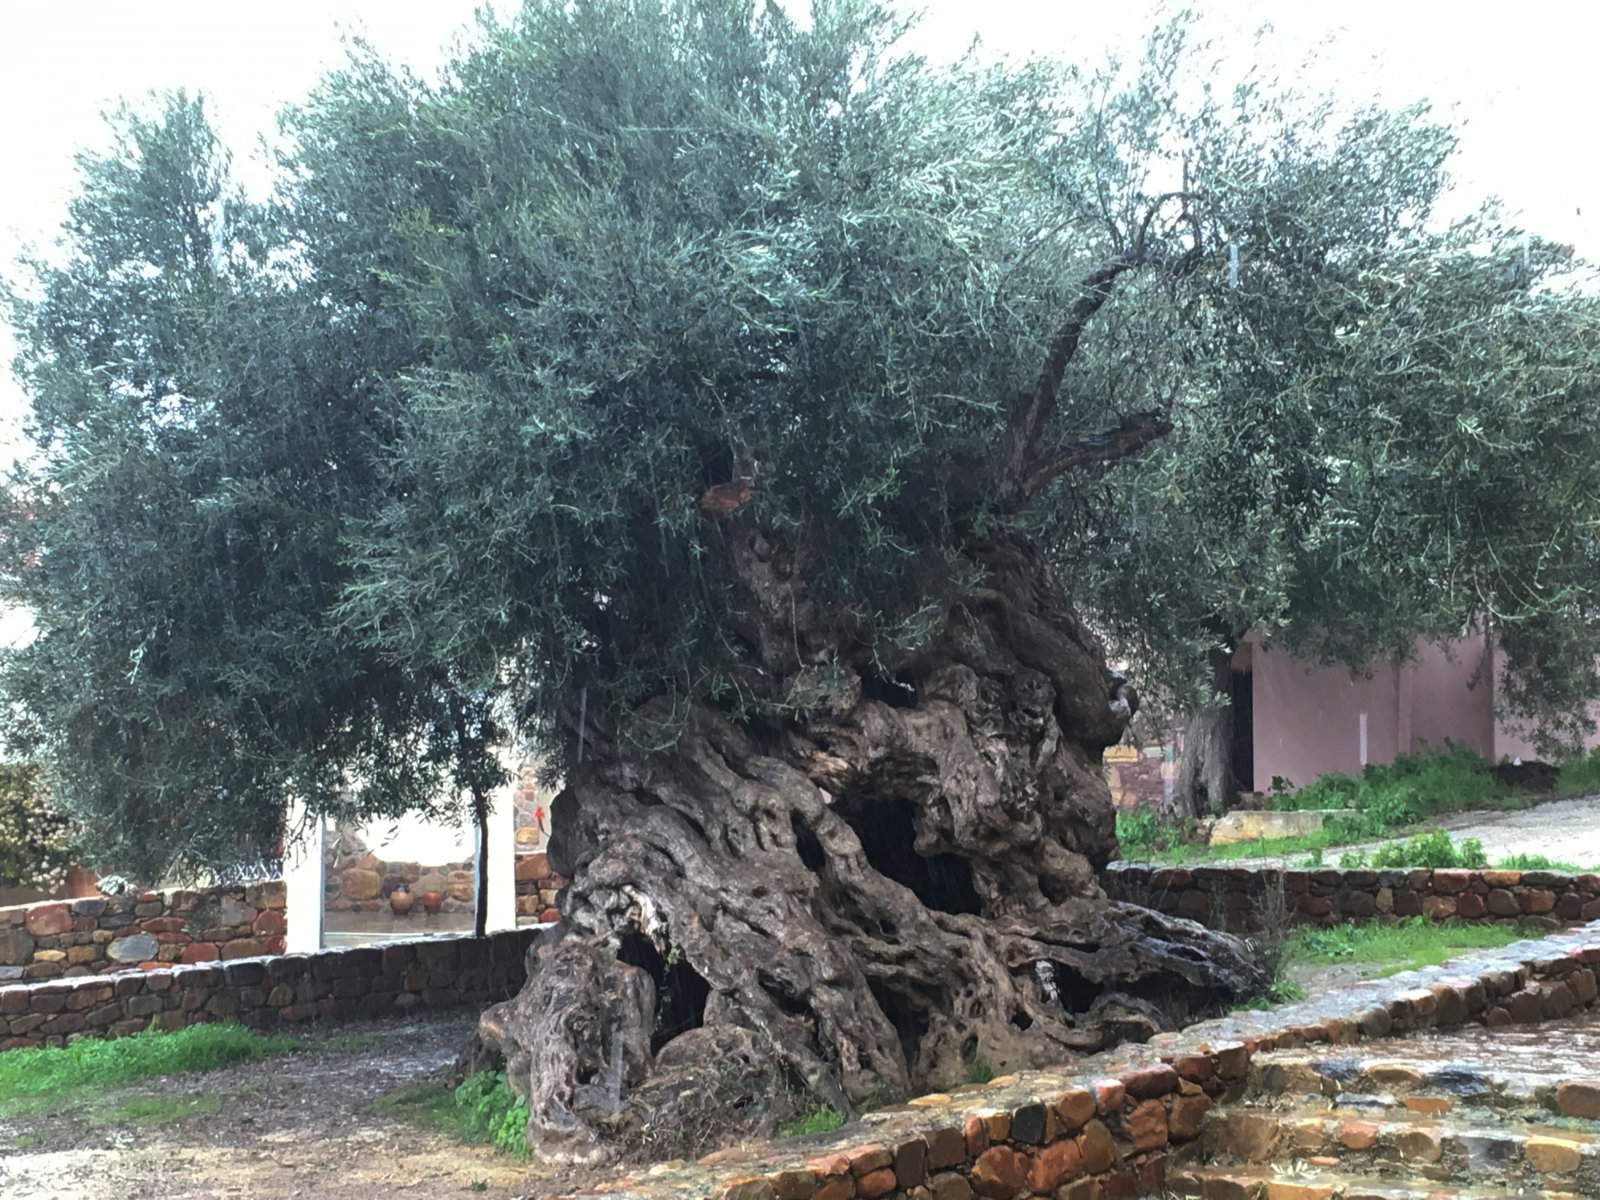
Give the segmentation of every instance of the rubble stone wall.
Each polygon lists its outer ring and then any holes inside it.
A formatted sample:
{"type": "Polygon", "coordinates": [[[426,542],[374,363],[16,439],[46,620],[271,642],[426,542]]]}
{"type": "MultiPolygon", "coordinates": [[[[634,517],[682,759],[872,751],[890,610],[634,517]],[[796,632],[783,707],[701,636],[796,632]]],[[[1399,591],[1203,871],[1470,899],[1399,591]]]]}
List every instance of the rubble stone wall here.
{"type": "Polygon", "coordinates": [[[1131,863],[1114,863],[1104,872],[1103,883],[1110,897],[1195,920],[1212,928],[1249,933],[1281,923],[1331,925],[1341,921],[1424,916],[1434,920],[1455,919],[1472,922],[1507,922],[1547,930],[1600,919],[1600,874],[1480,869],[1292,869],[1234,866],[1162,867],[1131,863]]]}
{"type": "Polygon", "coordinates": [[[43,902],[0,909],[0,983],[77,977],[282,952],[286,923],[284,883],[277,880],[196,890],[172,890],[43,902]]]}
{"type": "Polygon", "coordinates": [[[312,1020],[334,1021],[417,1011],[483,1007],[514,995],[526,979],[526,951],[536,930],[499,932],[485,937],[439,937],[375,946],[248,958],[206,964],[172,965],[112,978],[85,977],[0,986],[0,1050],[60,1044],[83,1037],[115,1037],[155,1027],[170,1030],[208,1021],[234,1020],[261,1030],[312,1020]]]}

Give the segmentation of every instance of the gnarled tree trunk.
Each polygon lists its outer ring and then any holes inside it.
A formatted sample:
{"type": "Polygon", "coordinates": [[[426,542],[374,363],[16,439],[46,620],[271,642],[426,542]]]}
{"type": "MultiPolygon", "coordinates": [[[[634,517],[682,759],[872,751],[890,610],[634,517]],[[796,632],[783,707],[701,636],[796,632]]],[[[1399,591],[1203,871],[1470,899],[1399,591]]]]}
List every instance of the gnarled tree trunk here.
{"type": "Polygon", "coordinates": [[[585,754],[552,806],[551,865],[572,880],[561,896],[565,939],[537,948],[525,992],[484,1016],[483,1039],[507,1058],[512,1087],[531,1096],[530,1137],[538,1153],[571,1161],[603,1161],[710,1095],[739,1132],[766,1132],[786,1114],[785,1085],[847,1112],[874,1098],[893,1098],[963,1082],[980,1062],[997,1071],[1061,1060],[1182,1024],[1265,982],[1247,949],[1233,937],[1105,898],[1095,874],[1116,853],[1113,806],[1101,770],[1102,749],[1118,740],[1137,702],[1073,613],[1046,563],[1019,541],[997,540],[974,552],[984,583],[949,599],[940,631],[922,650],[886,664],[849,640],[839,615],[815,612],[803,583],[805,562],[736,516],[723,524],[734,569],[751,600],[743,633],[758,664],[792,696],[811,689],[810,717],[738,724],[707,705],[693,707],[674,746],[650,754],[627,750],[612,731],[587,726],[585,754]]]}

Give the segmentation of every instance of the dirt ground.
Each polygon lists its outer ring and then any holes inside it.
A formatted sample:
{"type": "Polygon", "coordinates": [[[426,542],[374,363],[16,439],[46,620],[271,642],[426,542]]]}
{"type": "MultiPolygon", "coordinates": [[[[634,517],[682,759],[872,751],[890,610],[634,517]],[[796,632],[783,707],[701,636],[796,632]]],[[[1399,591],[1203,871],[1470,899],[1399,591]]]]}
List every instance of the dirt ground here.
{"type": "Polygon", "coordinates": [[[461,1016],[352,1023],[308,1038],[313,1048],[227,1068],[124,1084],[62,1111],[0,1119],[0,1195],[9,1200],[158,1197],[171,1200],[211,1197],[300,1197],[334,1200],[395,1196],[439,1197],[533,1197],[599,1181],[555,1178],[484,1147],[460,1145],[441,1133],[373,1113],[373,1100],[419,1079],[435,1076],[455,1058],[476,1017],[461,1016]],[[215,1096],[217,1109],[156,1125],[114,1119],[119,1104],[143,1096],[183,1101],[215,1096]]]}

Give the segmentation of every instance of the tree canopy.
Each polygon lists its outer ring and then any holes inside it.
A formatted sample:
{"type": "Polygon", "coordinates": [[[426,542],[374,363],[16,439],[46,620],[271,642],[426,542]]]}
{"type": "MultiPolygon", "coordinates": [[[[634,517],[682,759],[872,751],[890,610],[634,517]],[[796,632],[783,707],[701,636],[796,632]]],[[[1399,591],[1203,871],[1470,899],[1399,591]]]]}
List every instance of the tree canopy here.
{"type": "Polygon", "coordinates": [[[1200,72],[1183,23],[1157,30],[1141,63],[1096,69],[1046,61],[934,65],[895,50],[902,19],[869,0],[825,0],[805,26],[750,0],[533,0],[506,22],[484,15],[473,41],[436,80],[414,77],[363,46],[285,118],[279,189],[269,201],[243,197],[197,100],[175,96],[159,115],[122,114],[112,150],[87,156],[59,256],[31,263],[14,305],[38,451],[10,486],[5,597],[34,611],[40,635],[0,667],[14,743],[43,756],[61,801],[99,832],[106,858],[148,870],[256,856],[277,839],[286,795],[325,811],[398,812],[495,777],[491,745],[513,734],[540,741],[558,768],[580,757],[588,728],[616,730],[642,750],[671,743],[692,703],[770,724],[823,704],[840,670],[834,642],[793,646],[794,672],[764,667],[765,595],[737,585],[721,517],[735,510],[799,556],[811,603],[896,685],[890,661],[929,636],[953,596],[972,584],[971,547],[1000,532],[1046,546],[1082,615],[1167,691],[1192,697],[1206,648],[1255,626],[1352,662],[1492,618],[1531,710],[1566,713],[1594,690],[1595,327],[1584,264],[1485,211],[1450,223],[1436,215],[1454,137],[1426,112],[1319,104],[1200,72]]]}

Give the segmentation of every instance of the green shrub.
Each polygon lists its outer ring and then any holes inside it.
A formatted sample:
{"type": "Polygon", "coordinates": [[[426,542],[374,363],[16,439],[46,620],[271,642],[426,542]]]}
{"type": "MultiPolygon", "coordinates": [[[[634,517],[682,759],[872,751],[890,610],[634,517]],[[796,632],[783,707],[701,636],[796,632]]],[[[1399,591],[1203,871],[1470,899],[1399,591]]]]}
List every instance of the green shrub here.
{"type": "Polygon", "coordinates": [[[1443,750],[1426,750],[1398,756],[1392,764],[1370,764],[1357,776],[1329,773],[1292,792],[1274,782],[1272,805],[1279,810],[1354,809],[1359,817],[1343,823],[1354,836],[1380,836],[1438,813],[1466,808],[1494,798],[1501,789],[1486,759],[1469,748],[1448,742],[1443,750]]]}
{"type": "Polygon", "coordinates": [[[489,1144],[506,1154],[525,1159],[531,1156],[527,1136],[528,1107],[526,1099],[512,1093],[506,1084],[504,1071],[482,1071],[466,1079],[453,1093],[453,1102],[460,1116],[460,1130],[464,1140],[489,1144]]]}
{"type": "Polygon", "coordinates": [[[1562,763],[1559,768],[1557,785],[1559,792],[1569,795],[1600,792],[1600,746],[1587,753],[1562,763]]]}
{"type": "Polygon", "coordinates": [[[43,788],[41,772],[35,765],[23,763],[0,763],[0,886],[52,888],[60,884],[71,861],[71,822],[50,808],[43,788]]]}
{"type": "Polygon", "coordinates": [[[1375,868],[1483,868],[1487,861],[1481,841],[1477,839],[1464,839],[1459,845],[1455,844],[1444,830],[1436,829],[1415,835],[1407,840],[1386,843],[1374,850],[1370,858],[1370,865],[1375,868]]]}
{"type": "Polygon", "coordinates": [[[1116,815],[1116,830],[1122,859],[1148,858],[1160,853],[1170,851],[1184,843],[1193,834],[1192,822],[1179,826],[1163,825],[1157,813],[1148,809],[1120,812],[1116,815]]]}

